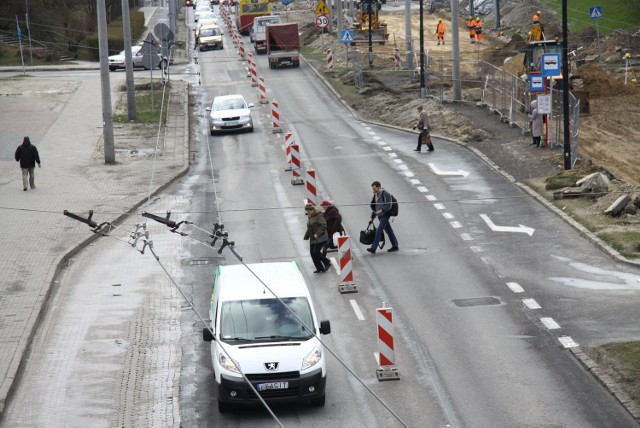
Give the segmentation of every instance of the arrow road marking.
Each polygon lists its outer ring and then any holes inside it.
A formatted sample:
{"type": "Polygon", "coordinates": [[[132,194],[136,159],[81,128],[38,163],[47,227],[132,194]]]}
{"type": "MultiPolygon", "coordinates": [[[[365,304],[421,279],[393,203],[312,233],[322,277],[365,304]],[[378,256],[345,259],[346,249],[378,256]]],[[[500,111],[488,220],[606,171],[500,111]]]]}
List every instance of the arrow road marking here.
{"type": "Polygon", "coordinates": [[[461,176],[465,178],[469,175],[468,171],[461,170],[459,169],[455,171],[442,171],[437,168],[434,163],[429,163],[430,168],[432,169],[434,173],[438,175],[449,176],[461,176]]]}
{"type": "Polygon", "coordinates": [[[525,233],[532,237],[535,229],[522,225],[517,226],[519,227],[505,226],[498,226],[493,223],[489,217],[485,214],[480,214],[480,216],[485,222],[491,230],[498,232],[510,232],[525,233]]]}

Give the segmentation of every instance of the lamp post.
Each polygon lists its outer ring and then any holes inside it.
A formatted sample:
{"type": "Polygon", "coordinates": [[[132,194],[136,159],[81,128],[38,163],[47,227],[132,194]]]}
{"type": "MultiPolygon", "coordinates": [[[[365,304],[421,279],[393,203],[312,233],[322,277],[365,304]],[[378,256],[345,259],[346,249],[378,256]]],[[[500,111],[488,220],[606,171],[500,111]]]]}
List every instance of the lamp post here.
{"type": "Polygon", "coordinates": [[[568,35],[567,10],[567,0],[562,0],[562,68],[563,90],[563,106],[564,128],[564,142],[563,147],[564,169],[569,170],[572,168],[570,132],[569,103],[569,96],[568,45],[567,41],[568,35]]]}
{"type": "Polygon", "coordinates": [[[420,18],[419,29],[420,34],[419,39],[420,48],[419,46],[420,56],[420,62],[419,60],[420,68],[420,97],[425,99],[425,88],[424,65],[424,31],[423,14],[424,16],[423,6],[424,0],[420,0],[419,7],[419,14],[420,18]]]}

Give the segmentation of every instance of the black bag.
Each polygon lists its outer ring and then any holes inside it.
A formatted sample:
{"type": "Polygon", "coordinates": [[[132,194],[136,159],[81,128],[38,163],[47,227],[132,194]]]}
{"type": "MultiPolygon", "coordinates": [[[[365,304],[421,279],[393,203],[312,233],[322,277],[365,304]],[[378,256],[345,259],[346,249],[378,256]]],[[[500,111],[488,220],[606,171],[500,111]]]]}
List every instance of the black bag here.
{"type": "MultiPolygon", "coordinates": [[[[376,231],[375,225],[371,221],[365,230],[360,231],[360,243],[364,245],[370,245],[373,243],[376,231]]],[[[381,235],[381,239],[378,244],[380,249],[384,248],[385,242],[385,238],[384,233],[381,235]]]]}
{"type": "Polygon", "coordinates": [[[391,203],[392,205],[390,210],[388,211],[390,216],[394,217],[398,216],[399,210],[399,204],[397,200],[394,196],[390,194],[391,198],[391,203]]]}
{"type": "Polygon", "coordinates": [[[419,122],[416,126],[418,130],[422,131],[424,128],[424,124],[421,122],[419,122]]]}

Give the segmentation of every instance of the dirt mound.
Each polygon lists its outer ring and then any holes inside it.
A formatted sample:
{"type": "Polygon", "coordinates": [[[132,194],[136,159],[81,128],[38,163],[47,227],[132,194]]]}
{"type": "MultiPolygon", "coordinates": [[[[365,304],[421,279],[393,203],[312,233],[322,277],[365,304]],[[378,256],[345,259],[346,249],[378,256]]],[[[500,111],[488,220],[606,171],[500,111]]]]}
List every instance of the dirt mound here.
{"type": "Polygon", "coordinates": [[[614,78],[610,74],[595,63],[587,63],[577,69],[576,74],[582,78],[591,98],[599,98],[625,96],[640,94],[640,92],[637,87],[630,85],[624,85],[624,82],[614,78]]]}

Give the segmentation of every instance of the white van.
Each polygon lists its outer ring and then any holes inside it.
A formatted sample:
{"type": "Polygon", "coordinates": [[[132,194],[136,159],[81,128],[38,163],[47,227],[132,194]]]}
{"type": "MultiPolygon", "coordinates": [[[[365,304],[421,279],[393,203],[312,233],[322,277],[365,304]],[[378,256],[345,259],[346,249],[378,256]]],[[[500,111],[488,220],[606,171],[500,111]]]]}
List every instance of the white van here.
{"type": "Polygon", "coordinates": [[[250,32],[250,39],[254,46],[254,48],[257,54],[266,53],[266,26],[272,24],[277,24],[281,23],[281,19],[280,15],[268,15],[264,16],[261,16],[254,19],[252,28],[250,32]]]}
{"type": "Polygon", "coordinates": [[[244,380],[240,370],[266,402],[308,401],[311,405],[323,406],[325,402],[326,368],[324,349],[316,335],[330,333],[330,321],[322,321],[318,323],[309,291],[296,262],[280,262],[243,265],[218,266],[212,289],[210,312],[211,328],[203,328],[203,340],[211,342],[212,361],[218,395],[218,407],[220,412],[227,412],[237,404],[260,404],[259,399],[244,380]],[[259,281],[264,282],[278,299],[259,281]]]}

